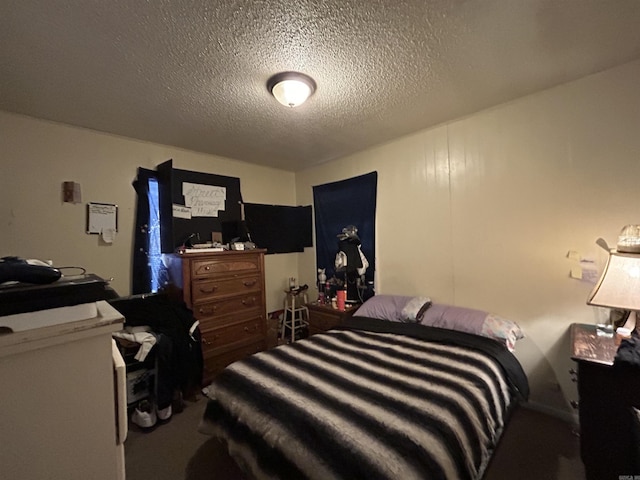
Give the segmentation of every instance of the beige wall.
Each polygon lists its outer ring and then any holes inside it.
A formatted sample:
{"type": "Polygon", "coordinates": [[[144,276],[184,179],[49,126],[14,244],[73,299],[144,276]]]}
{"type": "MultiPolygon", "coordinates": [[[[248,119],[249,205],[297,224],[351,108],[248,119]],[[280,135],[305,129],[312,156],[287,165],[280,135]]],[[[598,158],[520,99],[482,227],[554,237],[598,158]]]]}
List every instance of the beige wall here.
{"type": "MultiPolygon", "coordinates": [[[[112,285],[120,295],[130,294],[134,215],[136,194],[131,184],[139,166],[151,168],[171,158],[175,168],[239,177],[244,201],[248,202],[288,205],[295,205],[294,173],[251,165],[243,162],[115,136],[0,112],[0,164],[2,168],[0,195],[0,256],[12,255],[50,260],[57,266],[80,266],[106,279],[113,278],[112,285]],[[86,235],[86,202],[117,203],[119,232],[113,245],[103,243],[96,235],[86,235]],[[62,203],[62,181],[74,181],[81,184],[82,204],[62,203]]],[[[269,311],[282,308],[282,292],[286,278],[297,275],[297,254],[268,255],[266,259],[267,306],[269,311]]]]}
{"type": "MultiPolygon", "coordinates": [[[[377,292],[385,293],[430,295],[434,301],[487,310],[520,323],[528,337],[517,344],[517,354],[529,375],[534,403],[559,414],[570,415],[569,401],[578,397],[568,373],[570,367],[568,329],[572,322],[594,323],[607,312],[584,304],[593,284],[568,278],[570,269],[578,263],[565,257],[570,249],[592,259],[600,269],[606,260],[606,252],[595,245],[596,238],[603,237],[613,246],[622,225],[640,222],[640,89],[640,62],[635,62],[440,126],[295,175],[298,204],[312,203],[312,186],[374,171],[378,171],[377,244],[377,292]]],[[[310,248],[301,256],[299,278],[304,282],[314,282],[316,253],[310,248]]]]}
{"type": "MultiPolygon", "coordinates": [[[[113,136],[0,112],[2,183],[0,190],[0,254],[53,260],[57,266],[78,265],[105,278],[114,277],[113,285],[120,294],[129,293],[135,196],[131,183],[139,166],[152,168],[171,157],[178,168],[240,177],[243,197],[248,202],[293,205],[312,204],[312,186],[378,170],[377,249],[377,292],[430,295],[435,301],[485,309],[520,323],[528,337],[517,345],[517,354],[530,377],[533,401],[554,412],[570,414],[569,401],[578,397],[567,373],[570,366],[567,327],[573,322],[593,323],[606,312],[584,304],[592,284],[569,279],[569,270],[577,263],[565,257],[570,249],[592,258],[600,268],[607,255],[593,243],[600,235],[613,245],[623,224],[640,222],[640,134],[640,62],[635,62],[440,126],[297,174],[260,167],[232,160],[113,136]],[[120,232],[114,245],[104,245],[96,236],[84,234],[86,201],[118,203],[120,232]],[[64,204],[61,199],[61,182],[72,179],[82,185],[82,205],[64,204]]],[[[315,250],[307,249],[304,254],[267,255],[267,310],[280,309],[285,279],[291,275],[312,286],[315,281],[315,250]]]]}

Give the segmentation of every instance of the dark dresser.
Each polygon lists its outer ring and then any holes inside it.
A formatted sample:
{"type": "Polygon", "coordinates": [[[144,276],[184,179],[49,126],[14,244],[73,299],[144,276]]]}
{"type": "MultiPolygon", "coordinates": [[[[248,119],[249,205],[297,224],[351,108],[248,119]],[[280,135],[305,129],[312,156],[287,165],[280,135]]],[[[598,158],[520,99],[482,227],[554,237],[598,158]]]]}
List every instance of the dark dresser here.
{"type": "Polygon", "coordinates": [[[613,337],[598,336],[595,325],[571,324],[571,358],[577,362],[577,376],[579,399],[578,405],[580,422],[581,456],[585,469],[587,480],[618,480],[640,474],[640,466],[637,452],[639,448],[636,423],[633,412],[633,407],[640,407],[640,368],[635,367],[612,365],[618,349],[613,337]]]}

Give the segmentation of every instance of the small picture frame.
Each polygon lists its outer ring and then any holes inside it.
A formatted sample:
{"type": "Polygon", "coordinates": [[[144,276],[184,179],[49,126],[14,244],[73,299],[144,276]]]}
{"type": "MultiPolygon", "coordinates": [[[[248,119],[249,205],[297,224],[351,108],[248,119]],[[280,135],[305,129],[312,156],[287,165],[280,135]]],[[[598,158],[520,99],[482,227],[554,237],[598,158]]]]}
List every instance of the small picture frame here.
{"type": "Polygon", "coordinates": [[[118,232],[117,219],[118,207],[116,204],[89,202],[87,205],[86,232],[88,234],[101,234],[105,231],[118,232]]]}

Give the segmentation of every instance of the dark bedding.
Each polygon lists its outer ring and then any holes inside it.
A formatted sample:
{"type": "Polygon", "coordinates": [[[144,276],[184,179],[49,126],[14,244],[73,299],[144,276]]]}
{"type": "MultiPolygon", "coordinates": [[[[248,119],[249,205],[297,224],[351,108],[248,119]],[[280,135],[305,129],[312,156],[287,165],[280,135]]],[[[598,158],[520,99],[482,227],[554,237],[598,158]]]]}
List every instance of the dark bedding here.
{"type": "Polygon", "coordinates": [[[313,479],[473,479],[481,477],[493,452],[513,405],[529,395],[526,377],[515,357],[499,342],[474,335],[417,325],[354,317],[341,328],[251,356],[226,368],[208,389],[209,401],[199,430],[225,439],[231,455],[250,478],[313,479]]]}

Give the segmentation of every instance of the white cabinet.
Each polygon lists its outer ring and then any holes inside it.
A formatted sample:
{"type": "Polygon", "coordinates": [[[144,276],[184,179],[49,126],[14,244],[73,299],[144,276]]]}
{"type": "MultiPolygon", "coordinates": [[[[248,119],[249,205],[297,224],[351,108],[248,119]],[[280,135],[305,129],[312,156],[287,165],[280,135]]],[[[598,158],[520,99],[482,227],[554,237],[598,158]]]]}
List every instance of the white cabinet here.
{"type": "Polygon", "coordinates": [[[114,386],[114,369],[111,333],[121,329],[124,318],[104,300],[97,304],[98,315],[94,318],[63,323],[47,327],[0,335],[0,445],[0,477],[17,480],[61,479],[70,480],[105,480],[124,479],[124,445],[117,439],[117,392],[114,386]]]}

